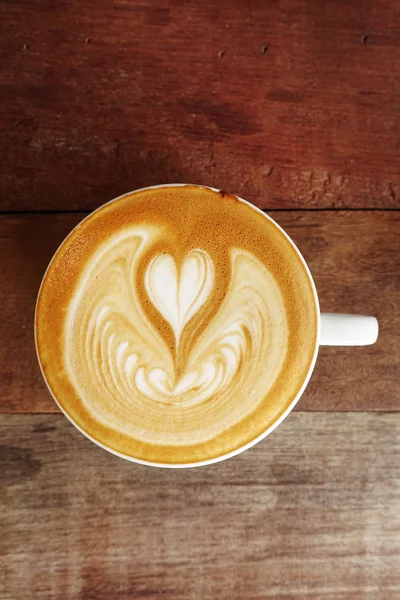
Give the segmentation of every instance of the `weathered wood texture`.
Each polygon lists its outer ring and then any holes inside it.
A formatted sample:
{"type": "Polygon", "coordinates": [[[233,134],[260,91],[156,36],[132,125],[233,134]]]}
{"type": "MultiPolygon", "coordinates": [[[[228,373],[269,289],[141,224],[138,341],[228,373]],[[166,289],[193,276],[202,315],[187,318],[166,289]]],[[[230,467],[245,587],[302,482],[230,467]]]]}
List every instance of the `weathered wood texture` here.
{"type": "Polygon", "coordinates": [[[0,107],[1,210],[91,209],[121,193],[148,184],[182,181],[209,184],[240,194],[262,207],[400,207],[400,3],[395,0],[348,0],[309,2],[302,0],[260,1],[168,0],[135,2],[99,0],[54,3],[50,0],[0,2],[0,80],[2,99],[0,107]]]}
{"type": "Polygon", "coordinates": [[[398,600],[400,593],[400,415],[369,413],[329,414],[294,413],[267,439],[240,456],[217,465],[184,471],[159,470],[128,463],[103,451],[84,438],[60,415],[10,415],[0,417],[1,498],[0,583],[2,600],[29,598],[68,600],[123,600],[167,598],[171,600],[230,600],[263,599],[398,600]]]}
{"type": "MultiPolygon", "coordinates": [[[[400,376],[400,211],[290,211],[273,213],[273,217],[287,230],[302,251],[312,270],[320,296],[321,309],[327,312],[350,312],[376,315],[380,323],[380,338],[375,346],[363,348],[322,348],[312,380],[298,407],[313,410],[400,410],[399,386],[400,376]]],[[[83,215],[28,215],[0,217],[0,263],[2,267],[2,285],[0,289],[0,386],[1,391],[0,412],[57,411],[56,406],[46,389],[38,369],[33,342],[33,318],[35,301],[41,278],[55,249],[72,227],[81,219],[83,215]]]]}

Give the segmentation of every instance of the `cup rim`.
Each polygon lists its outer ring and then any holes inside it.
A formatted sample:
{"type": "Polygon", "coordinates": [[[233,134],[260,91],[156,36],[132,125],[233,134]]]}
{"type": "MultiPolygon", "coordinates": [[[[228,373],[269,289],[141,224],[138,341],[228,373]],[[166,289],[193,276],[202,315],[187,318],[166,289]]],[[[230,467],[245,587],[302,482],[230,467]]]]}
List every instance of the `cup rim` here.
{"type": "Polygon", "coordinates": [[[314,369],[318,355],[321,325],[320,308],[317,290],[310,270],[302,254],[292,239],[278,223],[262,210],[236,194],[230,194],[240,201],[261,214],[279,230],[291,245],[302,263],[310,283],[315,303],[316,315],[316,335],[314,352],[305,378],[293,400],[279,418],[257,437],[236,449],[222,455],[206,460],[188,463],[161,463],[139,459],[114,450],[96,439],[77,424],[60,403],[50,388],[43,370],[37,343],[37,322],[38,302],[45,279],[56,255],[67,240],[81,224],[108,205],[132,194],[148,190],[169,187],[181,187],[190,186],[208,189],[218,193],[220,189],[200,184],[182,183],[168,183],[142,187],[125,193],[102,204],[79,221],[62,241],[53,254],[45,271],[40,284],[35,304],[34,321],[34,337],[36,354],[42,376],[49,392],[59,409],[78,431],[95,444],[113,455],[135,463],[156,468],[179,469],[206,466],[226,460],[242,453],[254,446],[275,430],[292,411],[306,389],[314,369]]]}

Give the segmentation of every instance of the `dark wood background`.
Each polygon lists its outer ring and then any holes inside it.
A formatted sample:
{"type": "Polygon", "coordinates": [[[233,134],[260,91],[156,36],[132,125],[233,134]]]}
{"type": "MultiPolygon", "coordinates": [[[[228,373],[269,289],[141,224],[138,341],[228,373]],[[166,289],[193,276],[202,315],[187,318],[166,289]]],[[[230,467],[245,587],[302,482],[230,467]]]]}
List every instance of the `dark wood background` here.
{"type": "Polygon", "coordinates": [[[174,600],[278,598],[350,600],[398,600],[400,593],[400,3],[393,0],[323,0],[316,2],[301,0],[185,0],[71,0],[0,0],[0,599],[27,598],[97,600],[166,598],[174,600]],[[292,236],[312,268],[323,310],[375,314],[381,323],[378,344],[367,348],[322,348],[312,380],[296,410],[275,433],[244,455],[208,468],[174,472],[144,468],[115,458],[88,442],[59,414],[40,377],[33,344],[33,312],[38,287],[46,265],[63,237],[86,213],[115,196],[144,185],[182,181],[210,185],[239,194],[270,213],[292,236]]]}

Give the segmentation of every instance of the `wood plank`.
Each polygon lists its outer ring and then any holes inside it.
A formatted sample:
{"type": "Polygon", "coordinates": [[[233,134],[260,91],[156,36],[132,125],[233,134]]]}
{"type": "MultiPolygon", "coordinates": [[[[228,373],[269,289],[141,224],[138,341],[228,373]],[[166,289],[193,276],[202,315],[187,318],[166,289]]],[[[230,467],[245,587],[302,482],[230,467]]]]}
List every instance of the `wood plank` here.
{"type": "Polygon", "coordinates": [[[212,185],[239,194],[262,207],[400,207],[400,111],[400,3],[395,0],[364,0],[361,11],[358,0],[308,2],[292,0],[244,3],[240,0],[191,0],[127,1],[92,0],[57,3],[57,11],[49,0],[0,2],[0,81],[2,92],[0,115],[1,210],[90,209],[122,193],[144,185],[180,181],[212,185]]]}
{"type": "Polygon", "coordinates": [[[131,464],[109,454],[88,441],[60,415],[14,415],[0,416],[1,510],[0,574],[3,600],[20,598],[104,600],[166,597],[170,600],[277,598],[281,599],[394,600],[400,598],[400,415],[368,413],[293,413],[271,436],[242,455],[218,465],[183,471],[162,470],[131,464]]]}
{"type": "MultiPolygon", "coordinates": [[[[318,288],[322,310],[376,315],[380,323],[380,338],[375,346],[363,348],[322,348],[312,380],[297,408],[308,410],[400,410],[399,386],[400,380],[400,276],[400,212],[394,211],[289,211],[272,213],[273,217],[288,231],[308,261],[318,288]]],[[[58,410],[44,385],[36,361],[33,338],[33,320],[35,300],[42,276],[53,253],[61,241],[83,215],[65,214],[61,215],[39,215],[9,216],[0,218],[0,263],[2,267],[2,285],[0,289],[0,384],[0,412],[52,412],[58,410]]]]}

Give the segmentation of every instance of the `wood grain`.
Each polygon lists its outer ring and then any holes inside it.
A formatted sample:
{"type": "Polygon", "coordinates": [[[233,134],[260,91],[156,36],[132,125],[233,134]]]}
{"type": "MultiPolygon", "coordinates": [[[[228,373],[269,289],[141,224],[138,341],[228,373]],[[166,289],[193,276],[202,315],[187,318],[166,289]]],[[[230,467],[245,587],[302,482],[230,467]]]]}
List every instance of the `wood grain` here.
{"type": "MultiPolygon", "coordinates": [[[[376,346],[361,348],[322,348],[312,380],[297,408],[307,410],[400,410],[399,386],[400,378],[400,211],[282,211],[273,213],[273,217],[287,230],[302,251],[312,270],[320,296],[321,310],[328,312],[345,312],[376,315],[380,323],[380,336],[376,346]]],[[[0,288],[0,368],[0,412],[53,412],[57,409],[42,380],[36,360],[33,337],[33,317],[37,291],[47,264],[58,245],[83,215],[39,215],[9,216],[0,218],[0,260],[3,282],[0,288]]]]}
{"type": "Polygon", "coordinates": [[[222,600],[273,599],[396,600],[400,597],[400,414],[352,413],[347,414],[293,413],[270,437],[238,457],[216,465],[183,471],[170,471],[138,466],[113,456],[88,441],[60,415],[0,416],[1,461],[0,496],[2,531],[0,546],[1,600],[25,598],[87,600],[143,599],[194,600],[208,598],[222,600]]]}
{"type": "Polygon", "coordinates": [[[3,97],[0,109],[0,155],[1,173],[0,206],[1,210],[91,209],[120,194],[144,185],[180,181],[208,184],[236,193],[263,207],[386,207],[400,207],[400,70],[400,3],[395,0],[365,0],[361,7],[356,0],[319,1],[285,0],[274,2],[231,0],[191,0],[127,1],[95,0],[63,2],[44,0],[6,2],[0,2],[0,82],[3,97]]]}

